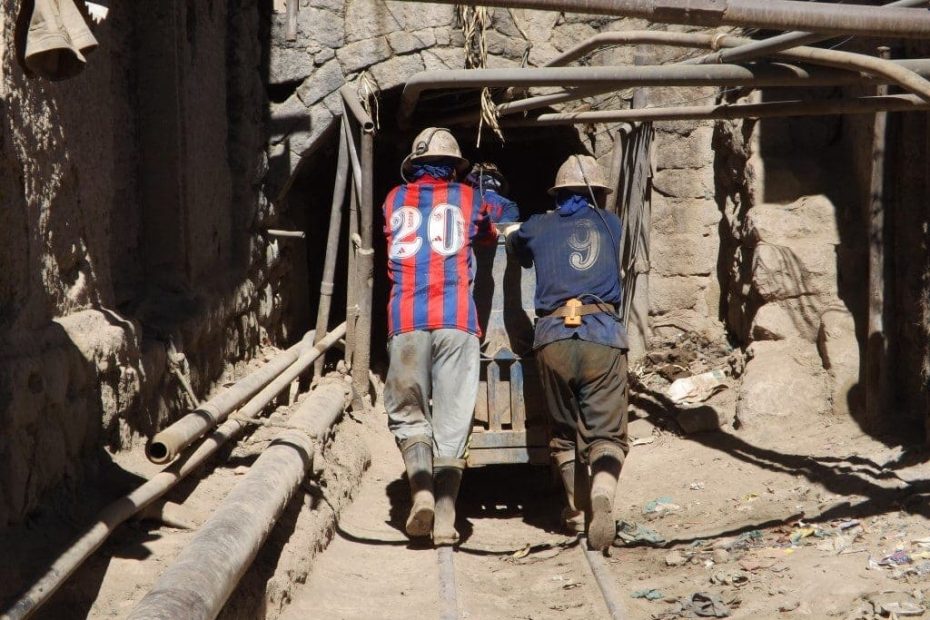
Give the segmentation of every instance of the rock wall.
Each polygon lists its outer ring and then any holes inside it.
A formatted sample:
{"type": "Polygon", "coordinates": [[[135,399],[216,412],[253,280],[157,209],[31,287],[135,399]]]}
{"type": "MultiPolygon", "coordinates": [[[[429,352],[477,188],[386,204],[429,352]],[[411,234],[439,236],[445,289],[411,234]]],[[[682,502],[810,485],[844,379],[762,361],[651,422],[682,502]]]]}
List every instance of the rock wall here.
{"type": "Polygon", "coordinates": [[[21,2],[3,2],[3,124],[0,181],[4,214],[0,238],[0,527],[23,518],[53,487],[72,491],[85,476],[110,462],[116,452],[139,446],[143,438],[189,407],[177,381],[166,370],[169,341],[185,356],[194,389],[202,398],[231,363],[248,358],[262,341],[287,338],[287,294],[277,286],[286,267],[281,246],[264,235],[257,224],[270,207],[262,192],[265,96],[262,81],[261,13],[257,2],[226,3],[215,0],[184,5],[169,1],[112,7],[108,20],[92,27],[101,47],[89,56],[86,71],[73,79],[55,83],[26,76],[13,51],[21,2]]]}

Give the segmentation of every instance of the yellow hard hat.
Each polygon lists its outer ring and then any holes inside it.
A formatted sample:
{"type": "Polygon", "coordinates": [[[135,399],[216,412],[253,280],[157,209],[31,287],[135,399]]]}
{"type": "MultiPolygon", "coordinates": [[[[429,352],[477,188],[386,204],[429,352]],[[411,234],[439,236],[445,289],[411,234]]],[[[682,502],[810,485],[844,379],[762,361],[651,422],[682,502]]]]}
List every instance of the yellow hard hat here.
{"type": "Polygon", "coordinates": [[[588,187],[602,189],[611,194],[613,189],[607,185],[607,180],[603,170],[593,156],[582,154],[576,154],[568,157],[558,170],[554,185],[547,192],[554,196],[559,189],[578,189],[587,190],[588,187]]]}
{"type": "Polygon", "coordinates": [[[413,142],[410,153],[404,160],[402,168],[405,173],[409,173],[412,165],[420,163],[428,163],[432,161],[444,159],[453,160],[456,168],[459,173],[463,172],[469,165],[468,161],[462,157],[460,148],[456,140],[449,130],[444,128],[429,127],[420,132],[413,142]]]}

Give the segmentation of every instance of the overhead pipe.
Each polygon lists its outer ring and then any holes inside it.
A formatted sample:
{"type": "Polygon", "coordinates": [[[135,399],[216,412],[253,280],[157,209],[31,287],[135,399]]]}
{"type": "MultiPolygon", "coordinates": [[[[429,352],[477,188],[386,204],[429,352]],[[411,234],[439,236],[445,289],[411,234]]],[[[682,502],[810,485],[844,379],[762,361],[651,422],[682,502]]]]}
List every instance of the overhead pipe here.
{"type": "MultiPolygon", "coordinates": [[[[930,82],[923,77],[888,59],[844,51],[792,45],[793,49],[780,51],[772,50],[773,55],[782,60],[799,61],[846,70],[862,71],[875,78],[883,78],[910,92],[917,94],[930,102],[930,82]]],[[[737,49],[753,43],[751,39],[731,35],[695,33],[653,33],[649,31],[632,31],[603,33],[595,35],[549,62],[549,66],[562,66],[604,45],[646,43],[691,47],[705,47],[710,48],[725,47],[737,49]]],[[[687,61],[679,65],[701,64],[687,61]]]]}
{"type": "MultiPolygon", "coordinates": [[[[316,334],[320,335],[324,334],[328,325],[334,288],[334,277],[339,246],[339,236],[342,225],[342,216],[348,177],[349,157],[348,151],[347,138],[344,127],[340,127],[340,138],[332,199],[323,270],[320,287],[320,294],[316,324],[316,334]]],[[[324,358],[320,356],[315,363],[314,376],[322,376],[324,358]]],[[[344,115],[340,120],[340,125],[346,125],[344,115]]]]}
{"type": "Polygon", "coordinates": [[[226,443],[237,438],[269,403],[312,364],[317,357],[335,343],[346,333],[344,322],[309,351],[305,351],[299,358],[243,406],[234,418],[229,419],[206,436],[198,446],[125,496],[108,505],[86,532],[55,560],[43,576],[9,609],[0,616],[1,620],[24,620],[30,617],[47,601],[87,558],[91,556],[120,524],[164,495],[226,443]]]}
{"type": "Polygon", "coordinates": [[[869,114],[881,111],[919,111],[930,110],[930,104],[915,95],[888,95],[884,96],[869,96],[843,100],[807,101],[799,100],[738,104],[725,104],[698,106],[677,106],[635,109],[605,110],[570,113],[547,113],[534,117],[509,121],[502,125],[510,127],[529,127],[622,122],[648,122],[694,120],[712,120],[801,116],[869,114]]]}
{"type": "MultiPolygon", "coordinates": [[[[859,84],[866,80],[857,73],[817,67],[805,68],[783,63],[766,63],[755,65],[664,65],[609,67],[564,67],[444,70],[420,72],[412,76],[403,89],[398,114],[398,122],[403,127],[407,127],[421,93],[428,90],[519,86],[523,87],[544,86],[581,87],[614,89],[637,86],[716,86],[721,87],[830,86],[859,84]]],[[[893,61],[898,65],[922,74],[930,74],[930,61],[921,59],[916,61],[893,61]]]]}
{"type": "MultiPolygon", "coordinates": [[[[930,13],[918,9],[845,4],[841,5],[792,0],[510,0],[439,0],[440,3],[574,12],[646,19],[654,22],[714,27],[723,25],[782,30],[800,30],[833,34],[849,34],[882,37],[930,38],[930,13]]],[[[433,2],[437,0],[406,0],[418,2],[433,2]]]]}
{"type": "Polygon", "coordinates": [[[308,332],[300,342],[275,356],[271,361],[224,390],[155,435],[145,447],[145,454],[152,463],[161,464],[168,463],[211,428],[224,421],[230,413],[258,392],[283,371],[297,360],[302,350],[312,346],[313,332],[308,332]]]}
{"type": "Polygon", "coordinates": [[[212,515],[183,549],[176,560],[162,575],[129,615],[129,620],[162,620],[180,618],[187,620],[208,620],[216,617],[257,554],[310,468],[315,454],[314,440],[332,426],[344,410],[349,389],[344,382],[329,382],[321,385],[306,398],[287,422],[291,428],[279,434],[263,452],[212,515]]]}
{"type": "MultiPolygon", "coordinates": [[[[682,64],[708,64],[741,62],[770,55],[777,52],[804,45],[812,45],[833,38],[833,36],[825,36],[820,33],[796,31],[785,33],[762,40],[755,40],[736,47],[722,50],[703,56],[687,60],[682,64]]],[[[928,0],[898,0],[885,5],[885,7],[928,7],[928,0]]]]}

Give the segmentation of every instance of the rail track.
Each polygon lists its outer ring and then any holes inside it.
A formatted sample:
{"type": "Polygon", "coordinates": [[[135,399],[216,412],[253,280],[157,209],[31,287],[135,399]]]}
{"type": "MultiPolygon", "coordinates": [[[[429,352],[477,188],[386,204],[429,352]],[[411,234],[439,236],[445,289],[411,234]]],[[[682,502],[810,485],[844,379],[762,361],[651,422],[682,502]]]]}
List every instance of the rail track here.
{"type": "MultiPolygon", "coordinates": [[[[573,550],[583,557],[583,562],[578,562],[588,568],[596,583],[601,599],[596,606],[604,613],[599,616],[613,620],[626,620],[630,618],[621,605],[619,595],[609,573],[609,569],[602,553],[588,549],[586,539],[580,536],[573,550]]],[[[462,617],[459,592],[456,583],[454,547],[446,547],[437,548],[439,584],[440,620],[458,620],[462,617]]]]}

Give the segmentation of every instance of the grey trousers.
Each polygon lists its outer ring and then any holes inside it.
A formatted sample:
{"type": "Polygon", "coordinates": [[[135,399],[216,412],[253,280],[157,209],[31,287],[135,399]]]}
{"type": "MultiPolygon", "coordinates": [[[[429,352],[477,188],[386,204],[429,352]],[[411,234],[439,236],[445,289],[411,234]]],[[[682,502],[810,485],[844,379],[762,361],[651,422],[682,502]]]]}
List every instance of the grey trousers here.
{"type": "Polygon", "coordinates": [[[412,331],[392,336],[388,345],[390,362],[384,389],[384,401],[390,429],[399,443],[414,436],[432,437],[434,457],[446,459],[463,459],[471,429],[478,389],[480,356],[479,341],[476,336],[457,329],[440,329],[431,331],[412,331]]]}

